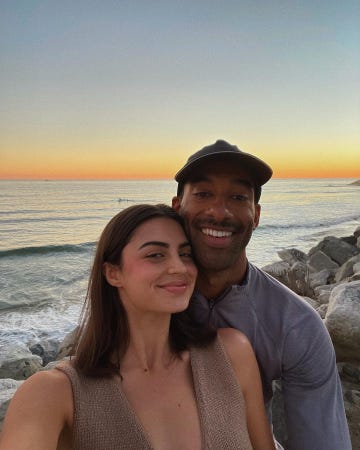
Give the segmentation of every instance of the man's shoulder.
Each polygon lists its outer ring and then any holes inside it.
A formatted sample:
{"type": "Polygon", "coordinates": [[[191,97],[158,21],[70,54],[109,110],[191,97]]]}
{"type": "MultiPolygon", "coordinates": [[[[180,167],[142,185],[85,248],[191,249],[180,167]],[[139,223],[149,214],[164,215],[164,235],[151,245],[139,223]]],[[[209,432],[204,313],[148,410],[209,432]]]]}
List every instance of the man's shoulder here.
{"type": "Polygon", "coordinates": [[[300,299],[299,295],[297,294],[275,278],[266,272],[262,269],[254,265],[255,264],[248,263],[248,273],[247,282],[250,289],[255,287],[258,289],[265,289],[269,294],[274,293],[281,296],[296,300],[300,299]]]}
{"type": "Polygon", "coordinates": [[[310,318],[314,317],[317,323],[320,317],[316,311],[300,296],[276,279],[261,269],[250,263],[249,262],[248,283],[248,295],[252,300],[253,306],[257,311],[266,310],[268,314],[284,316],[293,323],[295,318],[300,319],[306,317],[310,318]]]}

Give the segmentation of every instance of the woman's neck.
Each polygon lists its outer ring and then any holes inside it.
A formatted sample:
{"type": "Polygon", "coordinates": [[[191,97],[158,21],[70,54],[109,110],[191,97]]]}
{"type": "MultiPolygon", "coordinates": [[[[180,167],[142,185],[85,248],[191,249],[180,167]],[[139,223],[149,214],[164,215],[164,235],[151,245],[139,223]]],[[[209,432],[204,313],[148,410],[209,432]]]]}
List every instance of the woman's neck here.
{"type": "Polygon", "coordinates": [[[152,318],[148,318],[140,320],[129,319],[130,335],[130,339],[129,346],[121,362],[121,372],[129,370],[138,370],[149,373],[155,371],[169,368],[176,356],[171,350],[169,336],[170,319],[152,318]]]}

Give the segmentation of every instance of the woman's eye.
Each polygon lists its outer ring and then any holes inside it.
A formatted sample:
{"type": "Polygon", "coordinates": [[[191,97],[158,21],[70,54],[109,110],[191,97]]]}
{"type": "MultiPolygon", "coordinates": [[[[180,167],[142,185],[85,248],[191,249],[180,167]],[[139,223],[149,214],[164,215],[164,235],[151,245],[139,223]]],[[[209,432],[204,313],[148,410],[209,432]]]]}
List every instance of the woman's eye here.
{"type": "Polygon", "coordinates": [[[187,251],[189,252],[183,252],[178,256],[182,257],[180,258],[193,259],[193,256],[191,251],[187,251]]]}
{"type": "Polygon", "coordinates": [[[150,258],[155,259],[160,258],[164,256],[163,253],[157,252],[149,254],[145,257],[148,258],[150,258]]]}

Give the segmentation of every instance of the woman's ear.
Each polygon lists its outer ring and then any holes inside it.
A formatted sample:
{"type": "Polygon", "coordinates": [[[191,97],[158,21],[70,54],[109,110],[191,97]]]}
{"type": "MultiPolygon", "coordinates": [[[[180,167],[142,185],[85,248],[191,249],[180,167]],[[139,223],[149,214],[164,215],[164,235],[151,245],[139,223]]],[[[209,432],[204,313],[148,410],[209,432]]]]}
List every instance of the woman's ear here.
{"type": "Polygon", "coordinates": [[[117,287],[121,287],[122,285],[122,276],[120,267],[107,262],[106,261],[103,265],[103,273],[108,283],[112,286],[117,287]]]}

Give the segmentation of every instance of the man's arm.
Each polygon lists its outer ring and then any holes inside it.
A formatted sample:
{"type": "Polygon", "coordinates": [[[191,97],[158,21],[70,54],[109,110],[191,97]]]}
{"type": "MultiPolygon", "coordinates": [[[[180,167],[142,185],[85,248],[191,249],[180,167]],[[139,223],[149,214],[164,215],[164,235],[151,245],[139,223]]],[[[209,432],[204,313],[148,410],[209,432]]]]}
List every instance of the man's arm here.
{"type": "Polygon", "coordinates": [[[286,337],[283,355],[282,392],[284,396],[285,416],[288,433],[288,443],[285,449],[298,450],[351,450],[351,445],[348,427],[344,409],[341,385],[336,365],[336,359],[334,349],[329,335],[319,316],[315,312],[306,317],[289,331],[286,337]]]}

